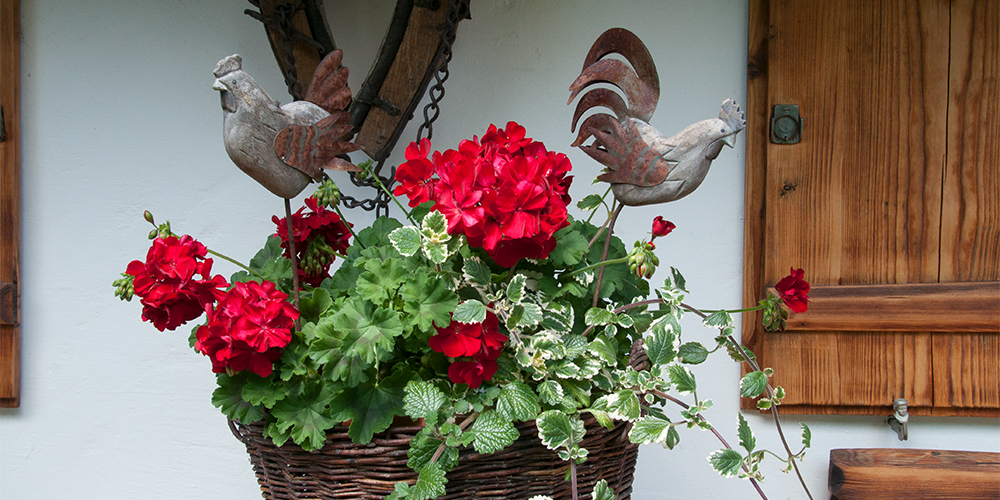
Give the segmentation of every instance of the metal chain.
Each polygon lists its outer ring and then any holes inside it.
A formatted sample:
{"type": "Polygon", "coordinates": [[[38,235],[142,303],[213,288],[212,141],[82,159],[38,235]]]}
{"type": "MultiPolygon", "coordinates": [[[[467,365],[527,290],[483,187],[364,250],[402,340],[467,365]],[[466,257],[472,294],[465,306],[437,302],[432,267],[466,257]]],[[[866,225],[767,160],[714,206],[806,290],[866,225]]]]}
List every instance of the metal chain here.
{"type": "Polygon", "coordinates": [[[460,19],[460,6],[469,0],[449,0],[449,12],[446,18],[447,27],[443,33],[438,55],[441,62],[434,74],[435,84],[427,91],[431,101],[423,108],[424,121],[417,130],[417,137],[418,143],[424,136],[425,129],[429,140],[433,137],[433,124],[440,115],[440,108],[439,104],[445,95],[444,83],[450,76],[448,65],[452,58],[452,46],[456,38],[457,26],[460,19]]]}
{"type": "MultiPolygon", "coordinates": [[[[294,42],[302,42],[316,49],[323,56],[325,51],[324,46],[312,38],[296,29],[293,24],[293,19],[296,13],[305,8],[302,0],[288,0],[275,6],[275,16],[266,16],[261,13],[248,9],[243,12],[259,21],[279,34],[277,42],[281,49],[284,63],[283,77],[289,93],[294,100],[303,100],[302,85],[297,76],[297,71],[295,67],[294,42]]],[[[260,8],[260,2],[256,0],[248,0],[253,5],[260,8]]]]}

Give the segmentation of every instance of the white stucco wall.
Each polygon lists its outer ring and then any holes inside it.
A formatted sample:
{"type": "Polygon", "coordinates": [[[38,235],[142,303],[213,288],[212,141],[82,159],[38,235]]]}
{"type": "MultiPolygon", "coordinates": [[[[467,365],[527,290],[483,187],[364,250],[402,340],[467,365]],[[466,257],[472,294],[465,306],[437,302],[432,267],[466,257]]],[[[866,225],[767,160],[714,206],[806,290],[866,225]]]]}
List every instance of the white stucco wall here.
{"type": "MultiPolygon", "coordinates": [[[[161,333],[139,320],[139,304],[117,302],[110,284],[132,259],[144,257],[149,227],[140,217],[144,208],[223,253],[247,260],[273,229],[269,216],[282,210],[281,202],[236,169],[223,152],[218,94],[210,88],[214,64],[225,55],[241,53],[245,68],[279,100],[288,100],[260,24],[241,13],[249,4],[239,0],[74,1],[22,0],[23,261],[22,408],[0,410],[0,494],[2,499],[251,499],[259,495],[246,455],[209,399],[215,384],[208,360],[187,348],[187,331],[161,333]]],[[[747,0],[612,2],[583,1],[476,0],[472,6],[473,19],[461,24],[442,114],[434,129],[434,146],[446,148],[493,123],[519,120],[533,137],[569,154],[576,168],[575,199],[597,189],[589,185],[599,166],[577,150],[570,150],[568,86],[578,73],[590,44],[606,27],[625,26],[643,38],[657,62],[663,91],[653,125],[670,134],[695,121],[715,116],[724,98],[745,102],[747,0]]],[[[658,246],[662,263],[685,272],[695,305],[733,307],[740,305],[743,211],[744,143],[742,135],[734,150],[725,149],[699,191],[673,204],[629,211],[618,231],[626,242],[642,237],[656,214],[673,221],[679,228],[658,246]]],[[[880,417],[784,417],[787,431],[795,436],[800,419],[812,426],[814,446],[802,468],[815,498],[825,498],[829,449],[845,447],[903,447],[1000,451],[1000,429],[996,420],[965,418],[912,418],[909,442],[899,442],[880,417]]],[[[717,477],[704,458],[720,446],[710,434],[688,430],[677,449],[642,448],[635,487],[635,499],[756,497],[748,482],[717,477]]],[[[327,12],[357,90],[371,63],[393,5],[388,0],[327,1],[327,12]]],[[[701,393],[716,402],[707,416],[735,444],[738,366],[718,356],[696,369],[701,393]]],[[[771,460],[763,486],[771,499],[805,497],[793,476],[781,474],[771,460]]],[[[774,450],[780,447],[767,418],[748,414],[759,441],[774,450]]],[[[713,335],[691,320],[684,338],[710,342],[713,335]]],[[[228,276],[235,268],[219,261],[216,270],[228,276]]],[[[411,126],[403,140],[413,140],[416,128],[411,126]]],[[[353,215],[354,222],[365,224],[367,215],[353,215]]]]}

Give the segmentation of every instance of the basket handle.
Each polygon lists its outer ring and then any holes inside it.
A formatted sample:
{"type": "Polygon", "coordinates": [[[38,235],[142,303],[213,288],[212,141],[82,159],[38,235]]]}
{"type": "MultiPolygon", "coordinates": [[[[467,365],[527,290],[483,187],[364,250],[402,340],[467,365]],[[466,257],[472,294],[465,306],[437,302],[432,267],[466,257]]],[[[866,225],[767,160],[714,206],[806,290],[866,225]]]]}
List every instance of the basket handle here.
{"type": "Polygon", "coordinates": [[[227,419],[228,425],[233,435],[240,441],[246,444],[246,438],[242,434],[237,426],[235,421],[232,419],[227,419]]]}

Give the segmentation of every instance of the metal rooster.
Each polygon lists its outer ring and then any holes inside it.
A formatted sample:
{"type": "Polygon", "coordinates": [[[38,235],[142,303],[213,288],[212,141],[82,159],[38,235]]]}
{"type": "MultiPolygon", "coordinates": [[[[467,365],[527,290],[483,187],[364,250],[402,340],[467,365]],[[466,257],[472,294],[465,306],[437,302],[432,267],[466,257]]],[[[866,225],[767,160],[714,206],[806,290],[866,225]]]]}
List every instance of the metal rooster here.
{"type": "Polygon", "coordinates": [[[231,160],[243,171],[277,196],[288,199],[300,193],[311,180],[322,180],[324,169],[360,172],[360,168],[336,156],[360,149],[349,141],[353,134],[348,114],[344,109],[351,100],[351,92],[347,85],[348,69],[341,66],[342,51],[336,50],[328,54],[317,68],[305,99],[282,105],[270,97],[241,66],[242,60],[238,54],[221,59],[214,71],[216,78],[212,89],[220,91],[224,118],[224,143],[231,160]]]}
{"type": "Polygon", "coordinates": [[[659,93],[658,75],[649,51],[638,37],[627,29],[613,28],[603,33],[595,42],[587,55],[582,72],[570,87],[570,104],[584,88],[601,83],[614,85],[624,93],[628,100],[628,105],[617,92],[606,88],[595,88],[585,93],[578,103],[573,117],[571,130],[575,131],[580,118],[589,109],[600,106],[608,108],[617,114],[599,113],[588,116],[581,124],[579,133],[572,146],[578,147],[608,169],[597,179],[611,183],[614,196],[625,205],[636,206],[674,201],[691,193],[702,183],[712,162],[719,154],[724,144],[733,147],[736,134],[745,127],[745,117],[734,100],[726,100],[722,105],[719,117],[694,123],[675,135],[667,137],[648,124],[657,104],[659,93]],[[632,67],[620,60],[603,58],[612,53],[622,54],[632,67]],[[582,144],[592,135],[595,141],[588,146],[582,144]]]}

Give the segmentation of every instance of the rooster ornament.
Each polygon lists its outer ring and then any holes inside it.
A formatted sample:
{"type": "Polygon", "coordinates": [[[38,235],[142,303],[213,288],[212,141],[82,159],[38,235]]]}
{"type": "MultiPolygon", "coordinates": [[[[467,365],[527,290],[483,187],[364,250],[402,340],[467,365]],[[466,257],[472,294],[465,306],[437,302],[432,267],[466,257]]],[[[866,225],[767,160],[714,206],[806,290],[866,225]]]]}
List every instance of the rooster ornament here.
{"type": "Polygon", "coordinates": [[[341,66],[342,52],[336,49],[326,56],[315,72],[305,99],[282,105],[271,98],[253,78],[242,70],[240,55],[229,56],[219,62],[214,72],[216,79],[212,88],[219,91],[224,114],[223,127],[225,148],[231,160],[243,171],[277,196],[288,199],[297,195],[313,180],[322,180],[325,169],[358,171],[362,169],[337,156],[360,148],[348,141],[353,134],[348,112],[344,111],[352,96],[347,84],[348,68],[341,66]]]}
{"type": "Polygon", "coordinates": [[[648,124],[659,98],[659,80],[653,60],[648,50],[635,34],[622,28],[612,28],[603,33],[595,42],[587,55],[582,72],[570,87],[570,103],[585,89],[597,84],[609,84],[621,90],[628,102],[610,88],[596,87],[583,94],[574,113],[571,130],[575,131],[580,118],[589,110],[596,107],[604,107],[613,111],[615,116],[602,112],[590,115],[580,125],[580,131],[572,146],[578,147],[608,169],[597,179],[610,183],[615,197],[624,205],[637,206],[675,201],[691,193],[702,183],[713,161],[719,154],[723,145],[734,146],[736,134],[745,127],[745,117],[734,100],[726,100],[722,105],[719,117],[694,123],[673,136],[667,137],[648,124]],[[622,55],[632,67],[618,59],[604,57],[614,53],[622,55]],[[595,138],[591,145],[582,145],[590,137],[595,138]]]}

